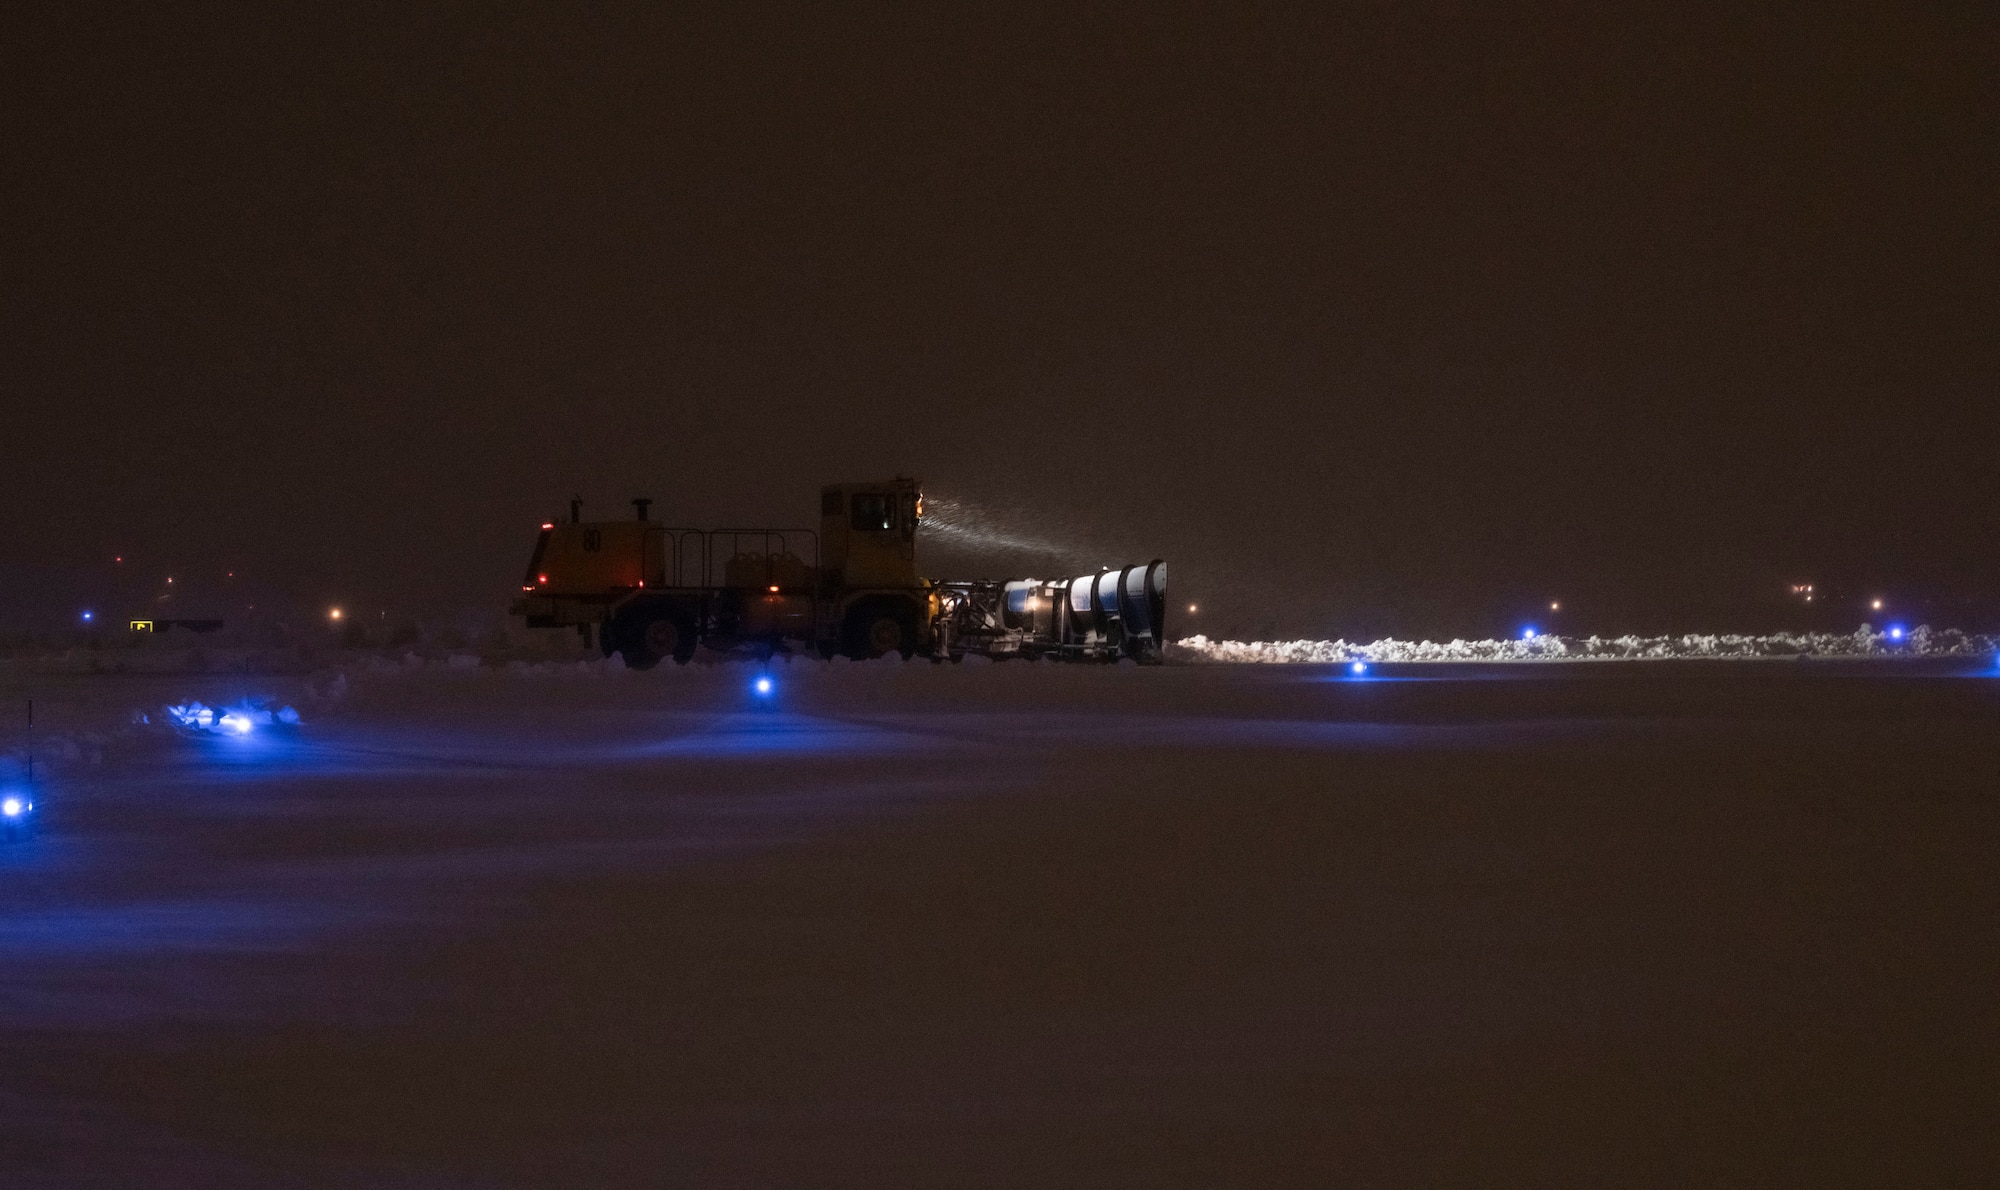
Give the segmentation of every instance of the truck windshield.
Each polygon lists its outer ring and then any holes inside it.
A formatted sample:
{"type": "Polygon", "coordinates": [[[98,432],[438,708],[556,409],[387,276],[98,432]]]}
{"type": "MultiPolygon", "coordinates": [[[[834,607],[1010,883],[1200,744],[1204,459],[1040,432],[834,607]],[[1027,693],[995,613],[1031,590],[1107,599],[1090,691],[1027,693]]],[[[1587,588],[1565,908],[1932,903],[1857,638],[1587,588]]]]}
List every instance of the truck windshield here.
{"type": "Polygon", "coordinates": [[[893,510],[892,499],[888,494],[866,493],[855,493],[851,501],[851,524],[853,529],[871,531],[889,530],[893,528],[893,510]]]}

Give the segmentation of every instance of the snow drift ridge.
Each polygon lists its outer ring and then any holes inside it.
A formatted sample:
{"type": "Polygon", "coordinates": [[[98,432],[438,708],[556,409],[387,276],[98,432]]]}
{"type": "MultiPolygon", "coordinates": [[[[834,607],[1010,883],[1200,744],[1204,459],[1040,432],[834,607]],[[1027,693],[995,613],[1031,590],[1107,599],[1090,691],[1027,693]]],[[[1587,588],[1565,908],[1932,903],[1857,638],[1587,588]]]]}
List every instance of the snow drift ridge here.
{"type": "Polygon", "coordinates": [[[1823,657],[1972,656],[1993,654],[2000,638],[1919,627],[1897,637],[1864,624],[1853,633],[1693,634],[1678,636],[1563,637],[1538,635],[1529,639],[1425,641],[1386,639],[1353,644],[1344,640],[1212,641],[1200,634],[1169,644],[1169,659],[1202,663],[1335,663],[1361,660],[1374,663],[1472,661],[1575,661],[1706,658],[1717,659],[1812,656],[1823,657]]]}

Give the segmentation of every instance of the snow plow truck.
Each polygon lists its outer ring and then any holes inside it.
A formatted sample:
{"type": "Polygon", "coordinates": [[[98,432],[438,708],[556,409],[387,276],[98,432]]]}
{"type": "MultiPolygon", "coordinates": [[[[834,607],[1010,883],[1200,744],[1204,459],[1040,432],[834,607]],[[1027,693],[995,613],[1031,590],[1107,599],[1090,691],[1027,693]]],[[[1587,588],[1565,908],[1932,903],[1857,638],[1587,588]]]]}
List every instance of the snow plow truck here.
{"type": "Polygon", "coordinates": [[[579,501],[572,501],[568,520],[543,523],[512,611],[531,628],[572,628],[633,668],[648,669],[667,659],[686,664],[702,646],[717,652],[804,653],[865,659],[893,653],[957,660],[967,655],[1156,663],[1163,659],[1166,566],[1158,560],[1066,578],[938,580],[919,577],[916,549],[923,520],[923,497],[917,480],[898,478],[887,482],[828,485],[823,489],[818,529],[681,529],[650,519],[650,500],[635,498],[633,519],[584,522],[579,501]]]}

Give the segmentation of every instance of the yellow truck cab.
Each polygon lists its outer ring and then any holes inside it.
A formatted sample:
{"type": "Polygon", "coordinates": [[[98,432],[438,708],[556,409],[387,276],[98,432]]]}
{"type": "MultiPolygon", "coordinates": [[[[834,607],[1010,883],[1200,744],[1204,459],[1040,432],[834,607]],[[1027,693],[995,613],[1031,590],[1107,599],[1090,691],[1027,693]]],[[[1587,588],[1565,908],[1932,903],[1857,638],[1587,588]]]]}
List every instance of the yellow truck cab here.
{"type": "Polygon", "coordinates": [[[922,513],[922,495],[917,480],[900,477],[885,483],[833,484],[822,488],[820,542],[824,594],[838,605],[839,651],[854,657],[878,656],[895,650],[907,656],[916,650],[929,651],[937,600],[929,585],[917,575],[916,536],[922,513]]]}

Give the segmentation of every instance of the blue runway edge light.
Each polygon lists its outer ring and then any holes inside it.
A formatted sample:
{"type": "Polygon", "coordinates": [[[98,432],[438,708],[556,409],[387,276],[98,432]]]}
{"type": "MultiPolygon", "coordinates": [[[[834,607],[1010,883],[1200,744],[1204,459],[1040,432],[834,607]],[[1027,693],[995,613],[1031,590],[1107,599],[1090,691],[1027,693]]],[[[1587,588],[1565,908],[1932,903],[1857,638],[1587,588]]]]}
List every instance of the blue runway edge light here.
{"type": "Polygon", "coordinates": [[[1523,629],[1522,636],[1522,640],[1529,640],[1534,639],[1537,635],[1537,629],[1532,626],[1528,626],[1523,629]]]}
{"type": "Polygon", "coordinates": [[[1349,665],[1350,672],[1356,677],[1366,675],[1368,668],[1366,661],[1356,660],[1349,665]]]}
{"type": "Polygon", "coordinates": [[[28,803],[17,797],[10,796],[0,800],[0,814],[8,818],[19,818],[27,811],[32,809],[32,804],[28,803]]]}
{"type": "Polygon", "coordinates": [[[753,690],[758,696],[767,697],[771,694],[774,688],[774,684],[771,678],[767,676],[760,676],[753,682],[753,690]]]}
{"type": "Polygon", "coordinates": [[[1900,625],[1893,625],[1888,628],[1887,633],[1888,637],[1893,641],[1901,641],[1905,638],[1906,632],[1905,628],[1900,625]]]}

